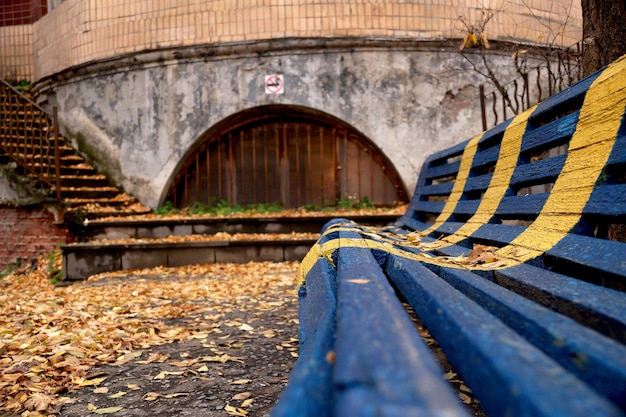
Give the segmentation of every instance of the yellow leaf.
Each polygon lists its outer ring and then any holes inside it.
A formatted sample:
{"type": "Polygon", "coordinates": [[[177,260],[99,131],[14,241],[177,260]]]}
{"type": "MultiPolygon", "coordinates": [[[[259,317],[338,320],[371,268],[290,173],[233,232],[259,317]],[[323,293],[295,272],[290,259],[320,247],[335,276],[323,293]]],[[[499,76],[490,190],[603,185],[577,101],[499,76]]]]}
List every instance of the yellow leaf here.
{"type": "Polygon", "coordinates": [[[470,36],[469,32],[468,34],[466,34],[459,47],[459,50],[462,51],[467,48],[471,46],[470,36]]]}
{"type": "Polygon", "coordinates": [[[183,371],[163,371],[158,374],[158,375],[153,378],[156,379],[166,379],[164,378],[168,375],[181,375],[185,372],[183,371]]]}
{"type": "Polygon", "coordinates": [[[457,376],[457,374],[451,371],[450,371],[443,375],[446,380],[450,380],[457,376]]]}
{"type": "Polygon", "coordinates": [[[89,411],[93,411],[97,409],[97,407],[93,404],[89,403],[87,408],[88,408],[89,411]]]}
{"type": "Polygon", "coordinates": [[[231,385],[242,385],[247,384],[253,381],[249,379],[238,379],[240,380],[236,380],[232,382],[231,381],[231,385]]]}
{"type": "Polygon", "coordinates": [[[224,355],[212,356],[206,356],[201,358],[200,361],[205,362],[216,362],[225,363],[229,361],[235,361],[242,362],[240,357],[231,357],[227,354],[222,354],[224,355]]]}
{"type": "Polygon", "coordinates": [[[480,34],[482,42],[482,43],[485,48],[486,49],[490,49],[490,46],[487,38],[485,34],[483,33],[480,34]]]}
{"type": "Polygon", "coordinates": [[[468,392],[468,393],[472,393],[472,390],[470,388],[463,384],[462,383],[460,387],[459,387],[461,391],[468,392]]]}
{"type": "Polygon", "coordinates": [[[136,351],[132,352],[128,352],[118,357],[116,361],[116,364],[123,364],[128,362],[141,356],[143,352],[139,352],[136,351]]]}
{"type": "Polygon", "coordinates": [[[197,372],[208,372],[209,370],[209,368],[205,365],[197,369],[197,372]]]}
{"type": "Polygon", "coordinates": [[[119,398],[127,394],[127,392],[121,391],[120,391],[115,394],[109,396],[109,398],[119,398]]]}
{"type": "Polygon", "coordinates": [[[241,405],[242,408],[249,407],[254,401],[254,399],[252,398],[248,398],[250,399],[245,400],[241,405]]]}
{"type": "Polygon", "coordinates": [[[148,401],[154,401],[158,398],[163,396],[164,395],[154,392],[148,392],[143,396],[143,400],[148,401]]]}
{"type": "Polygon", "coordinates": [[[107,379],[107,377],[101,377],[99,378],[92,379],[88,380],[84,380],[82,381],[78,384],[80,387],[91,386],[96,386],[103,382],[103,381],[107,379]]]}
{"type": "Polygon", "coordinates": [[[112,407],[97,409],[93,411],[94,413],[99,414],[110,414],[115,413],[123,409],[123,407],[121,406],[115,406],[117,407],[112,407]]]}
{"type": "Polygon", "coordinates": [[[233,407],[228,404],[224,407],[224,410],[230,415],[244,417],[248,414],[248,412],[242,409],[233,407]]]}
{"type": "Polygon", "coordinates": [[[131,389],[132,390],[138,390],[140,389],[139,385],[135,384],[127,384],[127,388],[131,389]]]}
{"type": "Polygon", "coordinates": [[[232,400],[245,400],[251,397],[252,393],[250,392],[244,392],[234,395],[232,398],[232,400]]]}
{"type": "Polygon", "coordinates": [[[45,411],[50,405],[52,401],[52,397],[43,393],[36,392],[32,394],[28,400],[25,403],[26,408],[33,410],[40,411],[45,411]]]}
{"type": "Polygon", "coordinates": [[[471,401],[471,397],[461,392],[459,392],[458,395],[462,402],[466,404],[470,404],[472,400],[471,401]]]}
{"type": "Polygon", "coordinates": [[[108,387],[99,387],[94,389],[93,392],[97,394],[104,394],[108,393],[109,389],[108,387]]]}

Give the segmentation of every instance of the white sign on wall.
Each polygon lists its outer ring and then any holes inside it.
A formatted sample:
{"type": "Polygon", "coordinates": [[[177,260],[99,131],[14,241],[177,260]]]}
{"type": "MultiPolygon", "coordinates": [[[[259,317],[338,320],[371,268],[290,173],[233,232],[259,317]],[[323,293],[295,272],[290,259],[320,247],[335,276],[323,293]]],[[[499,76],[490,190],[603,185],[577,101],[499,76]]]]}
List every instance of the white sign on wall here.
{"type": "Polygon", "coordinates": [[[284,94],[284,82],[283,75],[279,74],[269,75],[265,76],[265,94],[284,94]]]}

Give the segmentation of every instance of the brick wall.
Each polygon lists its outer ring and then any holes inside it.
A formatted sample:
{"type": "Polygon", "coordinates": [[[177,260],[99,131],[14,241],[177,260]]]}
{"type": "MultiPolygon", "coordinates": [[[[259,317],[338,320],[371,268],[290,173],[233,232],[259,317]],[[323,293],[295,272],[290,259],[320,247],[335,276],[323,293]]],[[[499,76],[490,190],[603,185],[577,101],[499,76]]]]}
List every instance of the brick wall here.
{"type": "Polygon", "coordinates": [[[19,258],[24,262],[33,259],[39,255],[50,251],[56,248],[58,244],[67,242],[69,234],[66,227],[62,225],[55,224],[55,215],[45,207],[41,206],[33,207],[22,207],[0,206],[0,271],[19,258]]]}

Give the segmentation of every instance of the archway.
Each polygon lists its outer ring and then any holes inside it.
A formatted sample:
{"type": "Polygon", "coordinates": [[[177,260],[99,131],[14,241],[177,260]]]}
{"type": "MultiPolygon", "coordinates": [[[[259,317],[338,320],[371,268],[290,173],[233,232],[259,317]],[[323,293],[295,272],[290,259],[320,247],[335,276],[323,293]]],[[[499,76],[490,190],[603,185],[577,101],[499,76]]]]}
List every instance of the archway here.
{"type": "Polygon", "coordinates": [[[310,109],[286,106],[265,106],[243,112],[222,122],[200,139],[198,147],[186,157],[165,198],[179,208],[198,203],[213,205],[221,201],[242,205],[266,203],[278,203],[285,207],[298,207],[308,205],[336,205],[341,198],[359,201],[365,198],[377,205],[389,205],[407,201],[407,194],[393,165],[369,140],[353,128],[333,117],[310,109]]]}

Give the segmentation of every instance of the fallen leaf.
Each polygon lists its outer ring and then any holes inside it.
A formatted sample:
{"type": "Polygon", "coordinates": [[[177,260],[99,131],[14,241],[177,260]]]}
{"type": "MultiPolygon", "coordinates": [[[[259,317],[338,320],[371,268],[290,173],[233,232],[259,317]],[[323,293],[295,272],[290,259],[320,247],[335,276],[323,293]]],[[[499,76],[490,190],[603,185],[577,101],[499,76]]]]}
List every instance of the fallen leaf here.
{"type": "MultiPolygon", "coordinates": [[[[48,414],[70,400],[51,393],[70,392],[80,387],[90,387],[90,391],[98,395],[111,393],[103,384],[108,374],[91,370],[106,363],[117,364],[127,362],[175,362],[145,349],[175,341],[200,340],[209,347],[217,348],[223,344],[232,349],[244,347],[243,343],[229,336],[211,341],[208,336],[223,334],[225,312],[241,311],[242,301],[255,312],[279,309],[296,295],[297,262],[277,263],[252,263],[244,265],[195,265],[178,268],[157,267],[133,272],[132,288],[126,282],[128,271],[101,274],[71,285],[56,287],[50,283],[46,270],[52,265],[47,254],[37,259],[37,269],[23,268],[2,278],[3,289],[0,293],[0,330],[2,341],[0,360],[0,408],[18,415],[48,414]],[[31,399],[34,393],[49,395],[52,399],[47,409],[40,412],[34,409],[44,407],[49,399],[40,395],[31,399]],[[154,277],[175,276],[180,278],[161,280],[154,277]],[[186,319],[204,316],[204,322],[186,319]]],[[[254,333],[260,327],[253,323],[253,313],[245,323],[240,319],[227,320],[232,327],[247,329],[239,338],[275,337],[277,332],[254,333]]],[[[202,360],[186,358],[179,364],[185,367],[184,374],[211,370],[211,378],[225,374],[216,367],[196,365],[202,360]]],[[[231,356],[225,352],[214,352],[205,362],[243,362],[244,358],[231,356]]],[[[61,251],[54,251],[54,268],[62,268],[61,251]]],[[[129,390],[141,390],[138,384],[125,384],[129,390]]],[[[92,403],[84,414],[98,409],[92,403]]],[[[283,320],[290,325],[298,321],[290,318],[283,320]]],[[[150,394],[145,399],[159,398],[158,394],[150,394]]]]}
{"type": "Polygon", "coordinates": [[[459,392],[458,395],[462,402],[466,404],[470,404],[472,400],[471,399],[469,396],[461,392],[459,392]]]}
{"type": "Polygon", "coordinates": [[[442,376],[447,380],[452,380],[455,376],[456,378],[457,374],[451,371],[450,371],[446,373],[442,376]]]}
{"type": "Polygon", "coordinates": [[[243,402],[241,405],[242,408],[245,408],[250,406],[254,401],[254,399],[253,398],[249,398],[244,401],[243,402]]]}
{"type": "Polygon", "coordinates": [[[242,385],[247,384],[253,381],[249,379],[238,379],[240,380],[236,380],[232,382],[231,381],[231,385],[242,385]]]}
{"type": "Polygon", "coordinates": [[[98,378],[87,380],[82,381],[78,384],[80,387],[91,386],[96,386],[103,382],[103,381],[107,379],[107,377],[102,377],[98,378]]]}
{"type": "Polygon", "coordinates": [[[166,377],[166,376],[171,375],[180,375],[184,374],[184,371],[162,371],[156,376],[152,379],[158,379],[158,380],[167,378],[166,377]]]}
{"type": "Polygon", "coordinates": [[[115,413],[123,409],[125,407],[119,406],[115,406],[117,407],[110,407],[97,409],[93,411],[94,413],[99,414],[110,414],[115,413]]]}
{"type": "Polygon", "coordinates": [[[224,409],[229,415],[238,416],[247,416],[248,412],[245,410],[231,406],[228,403],[224,408],[224,409]]]}
{"type": "Polygon", "coordinates": [[[115,394],[109,396],[108,398],[113,398],[111,399],[118,398],[119,398],[127,394],[128,393],[124,391],[120,391],[115,394]]]}
{"type": "Polygon", "coordinates": [[[142,352],[135,351],[133,352],[127,352],[120,356],[116,359],[116,365],[120,365],[124,364],[141,356],[142,352]]]}
{"type": "Polygon", "coordinates": [[[147,392],[142,398],[143,400],[148,401],[153,401],[164,395],[159,393],[153,392],[147,392]]]}
{"type": "Polygon", "coordinates": [[[43,411],[47,410],[52,403],[53,397],[43,393],[35,392],[30,397],[25,403],[26,408],[31,409],[29,410],[43,411]]]}
{"type": "Polygon", "coordinates": [[[237,394],[232,397],[232,400],[245,400],[251,397],[253,393],[249,392],[243,392],[238,394],[237,394]]]}
{"type": "Polygon", "coordinates": [[[461,384],[459,388],[460,390],[465,392],[472,393],[472,390],[470,388],[463,384],[461,384]]]}
{"type": "Polygon", "coordinates": [[[201,358],[200,361],[205,362],[216,362],[225,363],[229,361],[235,361],[244,363],[240,360],[244,358],[240,357],[232,357],[227,354],[223,354],[225,355],[211,356],[206,356],[201,358]]]}
{"type": "Polygon", "coordinates": [[[349,283],[360,284],[366,284],[370,282],[370,280],[366,279],[349,279],[345,281],[349,283]]]}

